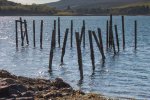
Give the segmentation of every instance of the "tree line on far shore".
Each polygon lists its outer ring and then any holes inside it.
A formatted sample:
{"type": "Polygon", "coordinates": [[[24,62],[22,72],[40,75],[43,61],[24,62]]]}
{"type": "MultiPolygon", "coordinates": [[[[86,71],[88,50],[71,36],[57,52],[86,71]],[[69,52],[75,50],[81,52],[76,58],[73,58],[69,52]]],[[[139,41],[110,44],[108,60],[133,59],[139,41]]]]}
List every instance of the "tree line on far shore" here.
{"type": "Polygon", "coordinates": [[[148,6],[132,6],[134,7],[130,6],[132,7],[118,8],[104,9],[100,7],[96,8],[88,8],[90,9],[86,8],[81,8],[74,10],[73,11],[80,14],[86,14],[101,15],[106,15],[110,14],[121,15],[121,14],[128,15],[146,15],[150,14],[150,7],[148,6]]]}

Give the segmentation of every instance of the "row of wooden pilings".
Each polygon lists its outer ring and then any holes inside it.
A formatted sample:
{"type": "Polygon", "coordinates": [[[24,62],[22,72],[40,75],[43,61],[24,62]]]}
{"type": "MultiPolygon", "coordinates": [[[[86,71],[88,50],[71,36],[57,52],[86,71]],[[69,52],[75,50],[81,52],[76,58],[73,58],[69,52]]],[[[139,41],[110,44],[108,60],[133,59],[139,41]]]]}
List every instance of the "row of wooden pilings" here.
{"type": "MultiPolygon", "coordinates": [[[[82,81],[83,77],[83,72],[82,57],[81,44],[83,41],[83,48],[85,48],[85,36],[88,35],[89,39],[90,48],[90,52],[92,65],[92,69],[95,70],[95,57],[93,43],[93,38],[95,41],[97,46],[100,53],[101,54],[103,63],[105,62],[105,56],[103,42],[102,33],[100,28],[97,28],[97,32],[91,30],[90,31],[89,29],[87,34],[85,28],[85,20],[83,20],[83,24],[81,30],[81,32],[75,32],[75,37],[77,50],[78,62],[80,74],[80,78],[82,81]],[[97,33],[99,34],[97,36],[96,32],[97,33]]],[[[113,22],[113,17],[111,14],[109,20],[107,20],[106,27],[106,50],[110,49],[113,50],[115,56],[120,50],[120,47],[118,29],[117,25],[114,25],[113,22]],[[113,33],[113,29],[115,30],[115,34],[113,33]],[[116,49],[117,46],[117,51],[116,49]]],[[[20,24],[21,42],[21,46],[24,46],[25,39],[26,37],[26,42],[28,46],[29,44],[27,26],[27,22],[26,20],[22,20],[22,18],[18,19],[20,20],[16,20],[16,46],[18,49],[18,23],[20,23],[19,26],[20,24]]],[[[54,50],[56,46],[56,24],[56,20],[54,20],[54,29],[52,30],[50,54],[49,57],[49,70],[51,73],[52,69],[52,66],[54,50]]],[[[64,38],[62,48],[61,61],[62,65],[64,61],[63,60],[65,54],[66,46],[68,38],[69,28],[67,28],[64,35],[64,38]]],[[[122,16],[122,46],[124,50],[125,48],[125,25],[124,16],[122,16]]],[[[73,28],[73,20],[71,20],[70,31],[70,47],[73,47],[73,35],[74,37],[73,28]]],[[[57,37],[58,35],[58,46],[61,47],[61,39],[60,34],[61,32],[60,27],[61,29],[60,22],[60,17],[58,17],[58,28],[57,26],[58,31],[57,32],[58,32],[57,37]]],[[[40,47],[42,50],[43,38],[43,20],[41,20],[40,35],[40,47]]],[[[137,45],[137,22],[135,19],[134,26],[135,33],[134,37],[135,39],[134,41],[135,49],[136,51],[137,45]]],[[[35,20],[33,20],[33,46],[36,47],[36,43],[35,38],[36,40],[35,29],[35,20]]]]}

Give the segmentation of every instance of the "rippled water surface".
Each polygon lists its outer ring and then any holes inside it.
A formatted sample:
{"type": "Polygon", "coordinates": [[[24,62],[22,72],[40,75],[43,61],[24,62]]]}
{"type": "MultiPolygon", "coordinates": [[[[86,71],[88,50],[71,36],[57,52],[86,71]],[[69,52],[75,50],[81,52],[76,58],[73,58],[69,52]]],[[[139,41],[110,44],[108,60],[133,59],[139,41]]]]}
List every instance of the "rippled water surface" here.
{"type": "MultiPolygon", "coordinates": [[[[125,50],[122,50],[121,21],[121,17],[119,16],[114,17],[114,24],[118,24],[118,28],[121,50],[119,54],[113,57],[113,52],[105,52],[106,58],[106,63],[102,64],[101,60],[101,56],[95,43],[93,40],[94,45],[96,65],[96,69],[93,73],[92,68],[90,57],[90,53],[88,36],[87,32],[89,29],[97,31],[97,27],[100,27],[102,29],[102,33],[104,45],[104,49],[106,44],[105,40],[106,36],[106,21],[109,17],[105,16],[101,17],[97,16],[77,17],[61,17],[61,44],[62,46],[64,33],[66,28],[70,28],[70,20],[74,20],[74,31],[80,31],[81,29],[83,18],[86,22],[86,49],[82,48],[83,63],[84,75],[84,79],[80,85],[79,82],[80,77],[78,67],[75,41],[75,37],[74,40],[73,48],[70,48],[70,33],[69,33],[66,50],[66,53],[64,57],[64,65],[60,66],[61,48],[56,47],[54,54],[53,67],[53,71],[50,75],[48,72],[48,66],[50,46],[51,36],[53,25],[53,20],[56,19],[57,21],[57,16],[51,17],[46,16],[34,17],[35,16],[29,17],[23,17],[23,19],[26,19],[28,24],[28,29],[30,46],[21,47],[20,44],[18,50],[16,50],[15,45],[15,20],[20,18],[18,16],[14,17],[12,16],[8,17],[0,17],[0,69],[4,69],[9,71],[13,73],[13,74],[30,77],[40,77],[49,79],[53,79],[57,77],[61,77],[62,78],[69,83],[76,89],[80,89],[86,92],[91,92],[102,93],[105,95],[112,97],[128,97],[140,99],[150,99],[150,38],[150,16],[126,16],[125,24],[126,46],[125,50]],[[134,50],[134,20],[138,20],[138,46],[137,51],[134,50]],[[39,43],[40,39],[39,40],[40,32],[40,20],[44,20],[44,30],[43,35],[44,39],[43,44],[43,48],[41,51],[39,43]],[[36,48],[33,48],[33,41],[32,20],[36,20],[36,48]]],[[[20,42],[20,33],[19,36],[19,44],[20,42]]]]}

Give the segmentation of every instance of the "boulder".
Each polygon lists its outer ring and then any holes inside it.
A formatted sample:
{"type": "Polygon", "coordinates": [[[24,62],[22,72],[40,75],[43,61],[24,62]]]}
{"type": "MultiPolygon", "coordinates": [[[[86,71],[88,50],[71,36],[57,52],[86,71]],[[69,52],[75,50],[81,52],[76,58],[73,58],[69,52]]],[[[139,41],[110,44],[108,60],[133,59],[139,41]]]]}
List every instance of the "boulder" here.
{"type": "Polygon", "coordinates": [[[14,97],[14,95],[18,96],[22,96],[21,95],[22,92],[26,92],[27,90],[25,86],[18,84],[14,84],[10,85],[0,86],[0,95],[1,93],[0,97],[10,97],[14,97]],[[13,96],[12,95],[13,93],[13,96]]]}
{"type": "Polygon", "coordinates": [[[0,70],[0,78],[14,78],[12,79],[17,78],[16,76],[12,75],[8,72],[4,70],[0,70]]]}
{"type": "Polygon", "coordinates": [[[32,91],[29,91],[21,93],[22,97],[34,97],[34,92],[32,91]]]}
{"type": "Polygon", "coordinates": [[[71,88],[71,87],[68,83],[64,82],[61,78],[56,78],[54,82],[52,82],[52,86],[54,86],[58,88],[58,89],[65,88],[71,88]]]}

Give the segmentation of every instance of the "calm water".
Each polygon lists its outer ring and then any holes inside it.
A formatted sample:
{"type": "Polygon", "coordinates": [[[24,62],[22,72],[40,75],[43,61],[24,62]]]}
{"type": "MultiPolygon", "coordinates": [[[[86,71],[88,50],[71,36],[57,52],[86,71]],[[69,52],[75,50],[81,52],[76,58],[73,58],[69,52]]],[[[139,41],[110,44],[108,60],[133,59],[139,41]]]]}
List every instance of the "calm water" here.
{"type": "MultiPolygon", "coordinates": [[[[13,74],[30,77],[38,77],[42,78],[53,79],[57,77],[61,77],[62,78],[69,83],[76,89],[80,89],[86,92],[91,92],[102,93],[105,95],[112,97],[128,97],[140,99],[150,99],[150,54],[150,16],[138,16],[132,17],[130,16],[126,17],[125,26],[126,30],[125,35],[126,33],[126,49],[121,51],[117,56],[113,56],[113,52],[105,52],[106,58],[106,63],[103,65],[101,61],[101,56],[96,45],[94,40],[94,44],[96,63],[96,69],[93,73],[90,57],[90,55],[88,35],[86,35],[86,48],[84,49],[82,48],[83,61],[84,73],[84,79],[80,85],[79,82],[79,75],[76,50],[75,39],[74,37],[74,47],[70,49],[70,39],[67,40],[66,54],[64,57],[64,65],[60,67],[61,48],[56,48],[55,50],[53,64],[53,71],[51,75],[48,72],[48,65],[50,46],[51,34],[53,26],[53,20],[58,18],[56,17],[47,17],[43,16],[39,17],[24,17],[22,18],[27,19],[30,45],[23,48],[19,45],[20,46],[18,50],[16,50],[15,45],[15,20],[20,18],[19,16],[15,17],[0,17],[0,69],[4,69],[9,71],[13,73],[13,74]],[[138,48],[136,52],[134,50],[134,20],[138,20],[138,48]],[[44,35],[43,48],[41,51],[39,43],[40,24],[40,20],[44,20],[44,35]],[[32,35],[33,34],[32,29],[32,19],[36,20],[36,48],[33,48],[32,35]]],[[[102,34],[104,43],[105,45],[106,31],[106,21],[109,17],[105,16],[101,17],[96,16],[96,17],[89,16],[91,17],[61,17],[61,41],[63,41],[63,36],[66,28],[70,27],[70,20],[74,20],[74,31],[81,31],[82,21],[84,18],[86,22],[86,34],[89,29],[97,31],[97,27],[100,27],[102,30],[102,34]]],[[[118,30],[120,39],[120,43],[122,44],[121,29],[121,17],[117,15],[114,19],[114,24],[118,24],[118,30]]],[[[70,33],[68,37],[70,38],[70,33]]],[[[20,44],[20,37],[19,42],[20,44]]]]}

